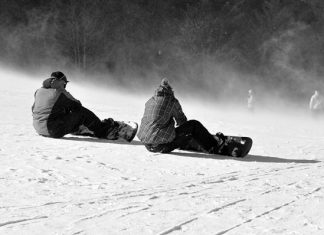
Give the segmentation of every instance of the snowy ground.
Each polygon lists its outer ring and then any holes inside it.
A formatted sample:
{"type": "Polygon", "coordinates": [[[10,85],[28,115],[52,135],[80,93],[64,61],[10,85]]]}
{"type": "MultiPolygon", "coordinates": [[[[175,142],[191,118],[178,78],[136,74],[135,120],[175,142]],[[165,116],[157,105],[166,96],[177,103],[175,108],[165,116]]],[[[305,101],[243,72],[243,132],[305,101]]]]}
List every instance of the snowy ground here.
{"type": "MultiPolygon", "coordinates": [[[[324,234],[324,121],[314,120],[299,115],[280,117],[276,114],[246,114],[234,115],[229,110],[220,112],[217,106],[213,107],[208,106],[202,107],[195,103],[187,101],[182,102],[183,108],[189,119],[198,119],[212,132],[222,131],[226,134],[233,134],[251,136],[255,142],[250,155],[243,159],[238,159],[180,151],[165,155],[149,153],[137,138],[130,144],[112,142],[84,137],[67,136],[61,139],[44,138],[37,135],[32,126],[31,108],[34,91],[40,86],[42,78],[29,79],[17,74],[0,71],[0,109],[1,113],[0,130],[0,234],[183,234],[324,234]]],[[[112,117],[118,120],[131,120],[139,122],[144,109],[145,96],[136,98],[102,90],[95,90],[89,87],[78,87],[70,77],[69,91],[87,107],[93,110],[101,118],[112,117]]]]}

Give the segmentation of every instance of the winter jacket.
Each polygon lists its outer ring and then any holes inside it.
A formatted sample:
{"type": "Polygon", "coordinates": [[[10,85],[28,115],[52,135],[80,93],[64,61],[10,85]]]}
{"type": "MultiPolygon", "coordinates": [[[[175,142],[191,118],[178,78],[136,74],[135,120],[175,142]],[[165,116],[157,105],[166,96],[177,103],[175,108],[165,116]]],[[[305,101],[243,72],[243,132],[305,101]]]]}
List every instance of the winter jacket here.
{"type": "Polygon", "coordinates": [[[160,86],[156,91],[153,97],[148,100],[145,105],[145,110],[137,136],[144,144],[157,145],[171,142],[175,137],[175,125],[180,125],[187,121],[186,117],[182,110],[181,106],[178,100],[175,98],[171,87],[167,86],[160,86]]]}
{"type": "Polygon", "coordinates": [[[46,79],[43,83],[43,87],[36,91],[34,96],[35,100],[32,109],[33,121],[33,125],[38,134],[45,136],[50,136],[55,137],[56,130],[51,127],[51,123],[63,120],[64,116],[74,110],[77,110],[81,108],[81,102],[73,97],[72,95],[63,88],[52,88],[53,86],[50,79],[46,79]]]}

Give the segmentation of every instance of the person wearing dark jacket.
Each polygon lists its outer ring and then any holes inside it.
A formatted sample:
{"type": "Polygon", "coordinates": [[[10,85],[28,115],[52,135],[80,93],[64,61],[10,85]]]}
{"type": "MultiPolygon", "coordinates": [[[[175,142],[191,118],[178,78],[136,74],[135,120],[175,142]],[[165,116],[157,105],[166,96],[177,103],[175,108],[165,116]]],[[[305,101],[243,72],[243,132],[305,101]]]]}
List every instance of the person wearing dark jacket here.
{"type": "Polygon", "coordinates": [[[109,134],[112,140],[116,129],[116,122],[111,118],[101,121],[93,112],[82,106],[81,102],[73,97],[65,88],[68,82],[69,82],[66,77],[62,72],[58,71],[52,73],[50,78],[43,81],[43,86],[36,91],[34,96],[35,100],[32,107],[33,125],[37,133],[43,136],[58,138],[63,137],[64,135],[78,131],[79,127],[83,125],[93,132],[95,137],[102,138],[106,138],[109,134]]]}
{"type": "Polygon", "coordinates": [[[210,134],[206,128],[197,120],[187,120],[187,118],[183,112],[179,101],[175,98],[174,93],[167,79],[164,78],[152,97],[146,102],[144,113],[137,136],[149,151],[154,152],[168,153],[178,148],[185,149],[193,138],[207,153],[216,153],[218,146],[221,144],[223,140],[210,134]]]}

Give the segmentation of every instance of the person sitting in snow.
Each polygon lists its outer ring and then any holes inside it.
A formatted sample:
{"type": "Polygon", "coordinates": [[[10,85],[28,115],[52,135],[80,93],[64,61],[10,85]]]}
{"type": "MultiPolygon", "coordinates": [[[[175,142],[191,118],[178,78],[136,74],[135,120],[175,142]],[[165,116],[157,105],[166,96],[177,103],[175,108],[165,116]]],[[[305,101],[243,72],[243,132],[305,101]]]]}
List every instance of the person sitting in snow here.
{"type": "Polygon", "coordinates": [[[111,118],[106,119],[102,121],[91,111],[84,107],[82,105],[80,101],[76,99],[65,89],[68,82],[69,82],[66,77],[62,72],[58,71],[52,73],[50,78],[43,81],[43,86],[36,91],[34,96],[35,100],[32,107],[33,125],[37,133],[43,136],[56,138],[60,138],[67,134],[77,132],[82,124],[83,125],[93,132],[94,136],[100,138],[112,139],[116,138],[118,123],[111,118]]]}
{"type": "Polygon", "coordinates": [[[323,98],[320,93],[316,90],[315,91],[310,100],[309,107],[309,108],[312,113],[312,114],[317,115],[322,112],[323,112],[324,108],[324,102],[323,98]]]}
{"type": "Polygon", "coordinates": [[[218,137],[211,134],[208,131],[198,120],[187,120],[187,118],[183,112],[179,101],[175,98],[173,90],[166,78],[164,78],[152,97],[146,102],[144,113],[137,136],[149,151],[153,152],[168,153],[178,148],[185,150],[193,150],[191,148],[187,149],[187,147],[193,139],[203,148],[204,152],[211,153],[217,153],[218,148],[223,142],[222,138],[223,134],[219,133],[218,137]]]}

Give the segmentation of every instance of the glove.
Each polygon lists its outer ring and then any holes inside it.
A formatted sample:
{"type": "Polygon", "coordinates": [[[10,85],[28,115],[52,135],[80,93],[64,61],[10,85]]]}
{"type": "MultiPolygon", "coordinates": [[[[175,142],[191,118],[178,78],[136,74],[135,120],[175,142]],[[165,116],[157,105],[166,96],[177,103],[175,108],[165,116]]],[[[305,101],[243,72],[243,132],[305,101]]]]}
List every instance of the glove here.
{"type": "Polygon", "coordinates": [[[217,141],[219,146],[220,146],[224,143],[226,138],[222,132],[218,132],[219,133],[216,133],[215,137],[217,138],[215,138],[217,141]]]}

